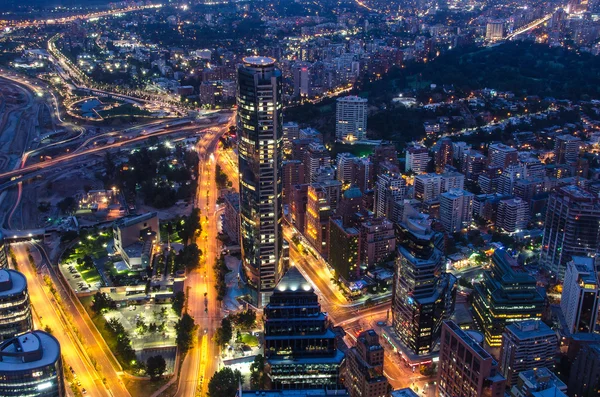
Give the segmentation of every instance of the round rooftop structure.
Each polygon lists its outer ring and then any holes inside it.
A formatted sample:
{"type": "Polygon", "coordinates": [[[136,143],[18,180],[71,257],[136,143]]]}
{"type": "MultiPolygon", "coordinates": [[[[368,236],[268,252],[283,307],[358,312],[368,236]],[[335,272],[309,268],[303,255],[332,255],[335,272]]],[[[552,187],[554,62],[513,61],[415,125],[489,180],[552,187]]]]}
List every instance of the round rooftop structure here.
{"type": "Polygon", "coordinates": [[[478,344],[481,346],[482,346],[484,341],[484,337],[483,334],[477,331],[471,330],[466,330],[465,332],[478,344]]]}
{"type": "Polygon", "coordinates": [[[265,67],[272,66],[274,65],[276,61],[274,58],[262,56],[249,56],[243,58],[243,61],[246,66],[255,67],[265,67]]]}
{"type": "Polygon", "coordinates": [[[60,344],[55,337],[43,331],[34,331],[21,334],[3,342],[0,346],[0,395],[7,396],[56,396],[61,397],[65,395],[60,344]]]}

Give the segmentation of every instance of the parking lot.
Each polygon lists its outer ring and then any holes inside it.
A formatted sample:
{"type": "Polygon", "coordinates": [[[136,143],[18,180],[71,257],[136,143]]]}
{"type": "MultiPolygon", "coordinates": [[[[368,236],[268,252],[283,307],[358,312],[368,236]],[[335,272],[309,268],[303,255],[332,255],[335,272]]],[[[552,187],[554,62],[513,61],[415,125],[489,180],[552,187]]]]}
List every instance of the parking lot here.
{"type": "Polygon", "coordinates": [[[61,272],[75,293],[93,293],[97,291],[102,285],[101,281],[86,282],[83,276],[79,271],[74,263],[68,263],[63,264],[59,264],[59,268],[61,272]]]}

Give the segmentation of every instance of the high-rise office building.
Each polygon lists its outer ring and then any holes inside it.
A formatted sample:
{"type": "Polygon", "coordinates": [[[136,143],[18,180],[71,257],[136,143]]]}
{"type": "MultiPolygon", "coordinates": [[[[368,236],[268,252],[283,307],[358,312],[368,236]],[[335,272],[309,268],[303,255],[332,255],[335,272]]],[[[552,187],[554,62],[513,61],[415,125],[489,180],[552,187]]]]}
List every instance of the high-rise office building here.
{"type": "Polygon", "coordinates": [[[326,192],[320,184],[311,184],[308,188],[308,196],[306,217],[304,235],[307,239],[324,258],[328,258],[328,249],[327,242],[329,222],[329,218],[331,214],[331,209],[328,201],[326,192]]]}
{"type": "Polygon", "coordinates": [[[594,258],[573,256],[571,262],[568,262],[563,285],[563,289],[561,297],[561,310],[564,317],[569,334],[578,333],[588,333],[595,332],[600,302],[600,284],[594,263],[594,258]]]}
{"type": "Polygon", "coordinates": [[[440,274],[442,263],[442,253],[434,244],[437,234],[431,228],[431,222],[426,215],[420,214],[413,210],[405,213],[402,221],[399,225],[400,229],[395,270],[392,303],[392,314],[394,331],[406,347],[415,355],[425,355],[431,353],[440,335],[442,322],[448,318],[453,313],[456,278],[449,274],[440,274]]]}
{"type": "Polygon", "coordinates": [[[438,382],[438,392],[440,397],[478,397],[482,396],[497,397],[503,397],[506,386],[506,380],[499,372],[498,364],[491,355],[466,332],[461,329],[457,324],[451,321],[444,321],[442,329],[439,357],[438,382]]]}
{"type": "Polygon", "coordinates": [[[387,379],[383,373],[384,359],[384,350],[379,341],[379,337],[373,329],[363,332],[358,336],[356,346],[349,349],[347,353],[346,362],[347,369],[345,379],[345,384],[350,397],[387,397],[391,389],[387,379]]]}
{"type": "Polygon", "coordinates": [[[341,387],[340,368],[345,355],[337,348],[336,334],[329,328],[329,320],[327,314],[322,312],[318,297],[311,286],[295,267],[291,267],[276,286],[268,304],[264,309],[264,354],[266,361],[267,382],[271,389],[336,389],[341,387]]]}
{"type": "Polygon", "coordinates": [[[283,200],[284,204],[290,204],[292,187],[298,184],[302,184],[305,180],[304,171],[304,163],[299,160],[287,160],[282,163],[283,174],[282,177],[282,185],[283,187],[282,192],[283,200]]]}
{"type": "Polygon", "coordinates": [[[459,232],[470,224],[472,220],[473,204],[474,195],[468,191],[456,189],[453,189],[440,195],[440,219],[447,233],[455,233],[459,232]]]}
{"type": "Polygon", "coordinates": [[[239,244],[240,238],[240,231],[239,200],[239,193],[230,193],[223,196],[225,207],[223,219],[223,230],[234,244],[239,244]]]}
{"type": "Polygon", "coordinates": [[[11,338],[18,334],[31,330],[33,326],[32,314],[30,300],[25,276],[21,273],[11,269],[4,268],[0,270],[0,340],[11,338]]]}
{"type": "Polygon", "coordinates": [[[51,335],[42,331],[34,331],[21,334],[5,341],[0,344],[0,395],[10,397],[30,396],[35,397],[61,397],[66,396],[63,374],[63,367],[59,342],[51,335]]]}
{"type": "Polygon", "coordinates": [[[394,252],[396,247],[396,240],[393,223],[383,216],[377,218],[369,219],[362,222],[360,227],[361,241],[361,261],[368,266],[374,265],[389,258],[394,252]]]}
{"type": "Polygon", "coordinates": [[[330,255],[329,256],[329,264],[335,271],[337,276],[347,281],[357,280],[360,276],[361,252],[360,242],[361,243],[359,230],[353,227],[345,227],[341,217],[331,217],[329,220],[329,236],[328,243],[330,255]]]}
{"type": "Polygon", "coordinates": [[[577,354],[570,368],[570,372],[568,386],[569,396],[585,397],[598,396],[600,393],[600,344],[584,344],[577,354]]]}
{"type": "Polygon", "coordinates": [[[540,259],[541,263],[563,280],[567,263],[575,256],[596,256],[600,247],[600,203],[599,198],[575,185],[569,185],[560,188],[552,194],[548,200],[540,259]]]}
{"type": "Polygon", "coordinates": [[[527,273],[506,251],[498,249],[493,254],[490,269],[485,271],[483,282],[476,284],[474,294],[473,306],[475,318],[485,335],[485,340],[489,346],[496,347],[501,346],[502,334],[507,324],[528,319],[540,319],[545,305],[545,300],[537,290],[535,278],[527,273]]]}
{"type": "Polygon", "coordinates": [[[504,29],[504,24],[502,20],[491,20],[487,22],[486,29],[486,41],[497,41],[503,39],[504,29]]]}
{"type": "Polygon", "coordinates": [[[516,385],[520,372],[543,368],[553,369],[559,347],[559,343],[557,333],[541,321],[537,320],[527,320],[508,324],[502,336],[502,345],[500,355],[500,368],[503,375],[507,381],[507,385],[516,385]]]}
{"type": "Polygon", "coordinates": [[[555,164],[561,164],[577,161],[580,151],[582,143],[581,139],[572,135],[559,135],[555,139],[554,153],[555,157],[555,164]]]}
{"type": "Polygon", "coordinates": [[[284,271],[281,259],[283,242],[281,227],[283,213],[282,208],[282,102],[281,71],[275,67],[275,59],[257,56],[244,58],[243,64],[238,70],[237,124],[240,183],[240,225],[242,261],[251,299],[258,306],[262,307],[268,302],[268,298],[284,271]]]}
{"type": "Polygon", "coordinates": [[[362,140],[366,138],[367,124],[367,99],[356,96],[347,96],[336,99],[336,140],[351,142],[358,140],[362,140]]]}
{"type": "Polygon", "coordinates": [[[508,233],[512,233],[526,229],[529,219],[529,204],[520,198],[514,198],[506,200],[501,200],[498,204],[496,226],[508,233]]]}

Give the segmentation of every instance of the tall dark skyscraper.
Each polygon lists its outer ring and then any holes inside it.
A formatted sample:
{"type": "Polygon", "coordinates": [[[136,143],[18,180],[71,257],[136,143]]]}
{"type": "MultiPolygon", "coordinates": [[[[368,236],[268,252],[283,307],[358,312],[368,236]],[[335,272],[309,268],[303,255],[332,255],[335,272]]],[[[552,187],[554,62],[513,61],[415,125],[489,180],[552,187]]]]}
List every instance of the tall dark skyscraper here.
{"type": "Polygon", "coordinates": [[[254,56],[243,58],[243,64],[238,70],[237,120],[240,182],[240,227],[242,258],[245,276],[253,303],[261,307],[267,304],[270,295],[285,270],[281,261],[282,251],[282,234],[281,230],[282,214],[282,87],[282,75],[280,70],[275,67],[275,60],[271,58],[254,56]]]}

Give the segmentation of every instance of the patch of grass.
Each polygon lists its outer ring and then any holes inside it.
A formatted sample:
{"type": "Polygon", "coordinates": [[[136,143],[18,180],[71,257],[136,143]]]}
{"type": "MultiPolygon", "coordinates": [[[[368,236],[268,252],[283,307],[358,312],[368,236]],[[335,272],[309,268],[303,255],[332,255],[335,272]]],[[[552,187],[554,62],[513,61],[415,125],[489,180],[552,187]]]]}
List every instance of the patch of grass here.
{"type": "Polygon", "coordinates": [[[92,284],[101,280],[101,277],[99,273],[96,268],[88,269],[84,269],[81,267],[77,265],[77,269],[81,275],[84,281],[89,284],[92,284]]]}
{"type": "Polygon", "coordinates": [[[106,322],[105,318],[101,315],[96,315],[91,307],[93,300],[93,296],[81,297],[80,301],[85,308],[96,327],[104,339],[106,343],[111,351],[115,352],[116,350],[117,341],[111,333],[107,331],[105,326],[106,322]]]}
{"type": "MultiPolygon", "coordinates": [[[[123,378],[123,381],[127,389],[133,397],[146,397],[151,395],[169,381],[168,377],[156,381],[133,379],[127,378],[123,378]]],[[[173,394],[169,394],[169,391],[172,387],[178,385],[175,383],[164,391],[163,395],[168,396],[173,394]]]]}
{"type": "Polygon", "coordinates": [[[241,342],[251,347],[253,347],[258,346],[259,342],[257,337],[253,335],[249,334],[243,334],[241,337],[241,342]]]}

